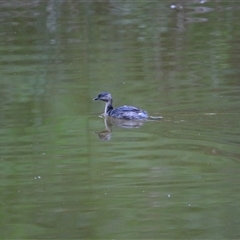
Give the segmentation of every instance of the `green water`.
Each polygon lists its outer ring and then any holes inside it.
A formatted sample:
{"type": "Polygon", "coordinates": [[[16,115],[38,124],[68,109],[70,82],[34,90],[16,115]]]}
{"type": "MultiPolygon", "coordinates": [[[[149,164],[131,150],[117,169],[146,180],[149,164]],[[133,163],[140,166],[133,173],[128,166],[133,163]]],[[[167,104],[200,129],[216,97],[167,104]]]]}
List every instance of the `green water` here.
{"type": "Polygon", "coordinates": [[[237,3],[224,1],[180,4],[175,7],[170,2],[140,1],[101,2],[61,1],[0,1],[1,26],[0,39],[0,172],[1,208],[0,237],[6,239],[208,239],[236,239],[240,237],[240,149],[240,88],[239,79],[240,47],[239,43],[240,29],[239,7],[237,3]],[[162,121],[147,121],[142,124],[127,126],[117,122],[106,123],[99,115],[104,111],[104,103],[91,100],[101,91],[110,91],[114,99],[114,106],[133,105],[146,110],[153,116],[163,116],[162,121]]]}

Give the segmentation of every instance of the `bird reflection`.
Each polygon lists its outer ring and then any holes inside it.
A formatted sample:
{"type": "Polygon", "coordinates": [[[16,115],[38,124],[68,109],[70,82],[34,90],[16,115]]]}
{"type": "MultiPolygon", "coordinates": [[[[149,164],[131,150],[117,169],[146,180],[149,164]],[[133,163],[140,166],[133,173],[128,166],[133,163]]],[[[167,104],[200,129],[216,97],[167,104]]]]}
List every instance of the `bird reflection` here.
{"type": "Polygon", "coordinates": [[[104,131],[94,132],[97,136],[98,135],[99,140],[105,141],[109,141],[111,138],[112,131],[112,127],[113,125],[124,128],[139,128],[143,125],[145,121],[127,120],[121,119],[117,119],[106,116],[104,116],[104,121],[105,129],[103,130],[104,131]]]}

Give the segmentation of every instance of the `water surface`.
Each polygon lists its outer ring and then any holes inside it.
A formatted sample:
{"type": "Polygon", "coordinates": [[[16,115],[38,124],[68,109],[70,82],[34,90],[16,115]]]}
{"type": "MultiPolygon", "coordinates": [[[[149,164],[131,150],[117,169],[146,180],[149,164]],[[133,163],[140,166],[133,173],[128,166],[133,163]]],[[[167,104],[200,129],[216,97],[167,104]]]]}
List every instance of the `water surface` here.
{"type": "Polygon", "coordinates": [[[202,239],[239,239],[240,209],[240,173],[239,166],[240,100],[239,69],[240,55],[239,38],[240,30],[239,7],[236,2],[186,1],[175,5],[169,2],[133,2],[25,1],[1,1],[0,66],[0,109],[1,219],[0,230],[2,238],[17,239],[43,238],[48,239],[177,239],[181,238],[202,239]],[[126,104],[141,107],[154,116],[163,116],[162,121],[148,121],[131,127],[114,122],[107,125],[99,115],[103,112],[104,103],[91,101],[100,91],[110,91],[114,98],[114,107],[126,104]]]}

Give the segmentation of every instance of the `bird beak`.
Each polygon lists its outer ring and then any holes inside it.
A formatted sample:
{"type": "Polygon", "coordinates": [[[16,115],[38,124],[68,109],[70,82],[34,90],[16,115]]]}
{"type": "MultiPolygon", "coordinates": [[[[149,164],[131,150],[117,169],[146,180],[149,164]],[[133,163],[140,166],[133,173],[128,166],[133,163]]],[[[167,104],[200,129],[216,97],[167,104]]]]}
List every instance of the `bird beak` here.
{"type": "Polygon", "coordinates": [[[98,97],[97,97],[92,100],[98,100],[98,97]]]}

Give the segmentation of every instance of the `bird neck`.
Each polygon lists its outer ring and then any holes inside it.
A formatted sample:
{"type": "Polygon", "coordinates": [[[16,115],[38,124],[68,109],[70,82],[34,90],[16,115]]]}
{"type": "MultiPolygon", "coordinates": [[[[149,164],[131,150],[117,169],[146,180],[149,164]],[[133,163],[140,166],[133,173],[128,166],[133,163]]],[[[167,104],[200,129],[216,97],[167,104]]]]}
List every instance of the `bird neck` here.
{"type": "Polygon", "coordinates": [[[113,108],[112,104],[112,100],[111,100],[107,102],[106,101],[104,113],[106,116],[113,108]]]}

